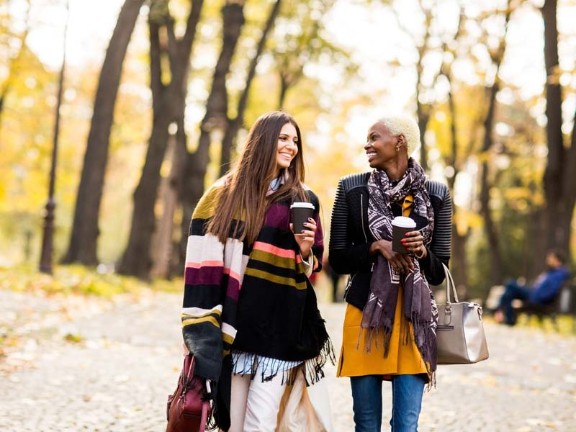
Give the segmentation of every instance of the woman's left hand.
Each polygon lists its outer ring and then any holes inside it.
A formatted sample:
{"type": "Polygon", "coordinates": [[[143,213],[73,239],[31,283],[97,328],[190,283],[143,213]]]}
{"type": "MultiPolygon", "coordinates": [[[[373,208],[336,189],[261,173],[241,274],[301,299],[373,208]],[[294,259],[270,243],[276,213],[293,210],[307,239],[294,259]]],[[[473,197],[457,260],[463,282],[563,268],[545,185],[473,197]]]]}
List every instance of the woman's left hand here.
{"type": "Polygon", "coordinates": [[[423,243],[423,237],[420,231],[410,231],[405,234],[401,241],[404,247],[417,257],[419,260],[426,256],[427,250],[423,243]]]}
{"type": "MultiPolygon", "coordinates": [[[[308,259],[315,239],[315,234],[317,227],[315,220],[312,218],[308,218],[308,221],[303,225],[307,228],[298,233],[294,233],[295,239],[298,244],[303,259],[308,259]]],[[[293,223],[290,224],[290,229],[294,232],[293,223]]]]}

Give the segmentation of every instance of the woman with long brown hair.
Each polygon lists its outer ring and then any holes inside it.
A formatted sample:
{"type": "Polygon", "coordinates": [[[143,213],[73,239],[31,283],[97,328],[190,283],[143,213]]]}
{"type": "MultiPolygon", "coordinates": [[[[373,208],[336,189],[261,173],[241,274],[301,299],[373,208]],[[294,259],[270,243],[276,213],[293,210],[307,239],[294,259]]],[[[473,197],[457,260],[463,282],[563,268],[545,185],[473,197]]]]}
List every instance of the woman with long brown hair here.
{"type": "MultiPolygon", "coordinates": [[[[333,356],[330,341],[318,309],[314,290],[309,280],[311,273],[322,269],[323,235],[319,217],[319,202],[317,196],[304,185],[303,147],[299,127],[292,117],[282,112],[270,112],[259,117],[249,132],[245,145],[235,167],[208,189],[195,208],[190,227],[187,251],[182,319],[184,342],[196,359],[196,374],[209,380],[214,395],[214,420],[219,429],[234,431],[272,431],[276,429],[282,399],[286,391],[298,382],[314,384],[322,380],[325,361],[333,356]],[[305,229],[294,232],[290,219],[290,205],[298,200],[314,204],[314,214],[305,225],[305,229]]],[[[315,420],[329,422],[319,410],[315,420]]]]}

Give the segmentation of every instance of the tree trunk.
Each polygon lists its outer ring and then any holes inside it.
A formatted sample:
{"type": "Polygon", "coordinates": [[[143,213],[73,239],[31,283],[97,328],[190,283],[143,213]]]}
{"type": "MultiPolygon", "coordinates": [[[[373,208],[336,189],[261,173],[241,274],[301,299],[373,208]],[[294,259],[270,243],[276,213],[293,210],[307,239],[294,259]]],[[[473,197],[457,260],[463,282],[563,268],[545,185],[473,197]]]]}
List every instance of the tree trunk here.
{"type": "Polygon", "coordinates": [[[282,0],[276,0],[271,9],[263,30],[254,56],[251,60],[245,84],[244,89],[239,99],[236,117],[230,121],[226,129],[224,137],[222,141],[221,168],[220,173],[223,174],[229,169],[232,150],[235,146],[237,135],[244,122],[244,116],[248,101],[249,93],[251,85],[256,73],[256,68],[263,52],[270,33],[273,27],[275,21],[279,13],[282,0]]]}
{"type": "Polygon", "coordinates": [[[189,228],[192,214],[197,203],[200,199],[204,192],[204,183],[206,172],[206,168],[209,160],[210,140],[211,142],[210,133],[201,133],[197,150],[192,154],[188,154],[184,178],[182,204],[181,237],[179,250],[180,254],[179,259],[182,266],[185,260],[187,240],[189,233],[189,228]]]}
{"type": "Polygon", "coordinates": [[[278,97],[277,110],[282,110],[284,106],[288,92],[289,87],[288,80],[284,79],[281,75],[280,80],[280,88],[278,97]]]}
{"type": "Polygon", "coordinates": [[[186,160],[187,151],[186,148],[186,136],[184,132],[184,126],[182,123],[178,128],[177,134],[170,136],[168,152],[171,159],[171,169],[169,177],[161,179],[160,191],[159,195],[162,202],[162,213],[159,219],[158,227],[153,236],[151,249],[152,253],[152,263],[151,276],[154,278],[167,278],[171,276],[172,270],[177,263],[174,262],[173,250],[174,240],[174,222],[176,211],[178,205],[181,188],[182,174],[186,160]]]}
{"type": "Polygon", "coordinates": [[[559,248],[569,254],[570,250],[571,225],[574,208],[576,201],[576,140],[576,125],[573,126],[572,137],[569,147],[565,147],[562,131],[562,90],[559,79],[560,75],[558,47],[557,6],[557,0],[546,0],[541,10],[544,22],[544,57],[547,77],[546,86],[546,115],[547,119],[546,132],[548,151],[547,161],[543,181],[543,185],[546,202],[544,213],[545,226],[543,235],[547,240],[547,248],[559,248]]]}
{"type": "Polygon", "coordinates": [[[128,243],[118,269],[118,273],[148,279],[152,264],[150,248],[155,227],[155,206],[161,177],[160,170],[165,156],[169,134],[168,129],[171,123],[183,124],[190,58],[202,7],[204,0],[192,0],[190,10],[184,35],[179,39],[175,36],[173,19],[167,14],[157,17],[151,15],[150,22],[151,54],[151,85],[153,97],[154,120],[145,162],[139,183],[134,193],[134,206],[128,243]],[[168,56],[171,80],[168,85],[163,85],[161,55],[168,56]],[[166,46],[161,44],[159,34],[162,26],[166,29],[168,42],[166,46]]]}
{"type": "Polygon", "coordinates": [[[493,124],[495,115],[496,97],[499,87],[496,81],[489,90],[489,103],[487,113],[484,122],[484,137],[482,149],[483,161],[481,165],[480,196],[481,212],[484,223],[484,230],[487,240],[490,259],[490,275],[489,286],[501,283],[502,279],[502,260],[499,240],[496,223],[494,220],[490,206],[490,191],[492,184],[489,178],[489,167],[488,156],[492,147],[493,140],[492,138],[493,124]]]}
{"type": "MultiPolygon", "coordinates": [[[[452,61],[444,60],[439,70],[439,75],[444,75],[449,84],[447,96],[447,101],[450,123],[449,130],[450,150],[450,155],[446,159],[446,165],[453,168],[452,175],[447,177],[447,181],[449,189],[454,197],[456,179],[461,171],[460,166],[460,160],[464,159],[460,154],[460,145],[458,137],[457,114],[456,102],[454,96],[454,82],[452,74],[452,61]]],[[[459,284],[469,288],[469,276],[467,254],[467,243],[471,230],[467,226],[463,235],[458,228],[458,216],[461,209],[454,203],[454,219],[452,229],[452,238],[451,267],[454,278],[459,284]]],[[[463,32],[464,15],[463,10],[463,6],[460,6],[459,20],[456,32],[452,40],[458,42],[463,32]]],[[[451,52],[454,58],[456,53],[450,51],[449,44],[443,43],[443,53],[451,52]]],[[[467,292],[465,296],[472,296],[476,297],[481,293],[475,293],[467,292]]],[[[464,152],[466,157],[468,152],[464,152]]]]}
{"type": "Polygon", "coordinates": [[[418,124],[420,132],[420,159],[419,163],[426,172],[428,169],[428,158],[427,149],[425,143],[425,136],[430,117],[431,108],[418,102],[417,103],[417,114],[418,124]]]}
{"type": "Polygon", "coordinates": [[[62,261],[66,263],[78,262],[87,265],[94,265],[98,263],[97,252],[97,240],[99,233],[99,214],[109,150],[111,128],[123,64],[127,49],[139,12],[145,0],[126,0],[121,9],[103,64],[95,97],[94,108],[77,196],[72,229],[68,250],[62,261]]]}
{"type": "Polygon", "coordinates": [[[490,268],[490,278],[487,282],[487,286],[499,284],[502,282],[503,273],[502,268],[502,256],[497,227],[497,223],[494,219],[490,205],[491,201],[490,194],[490,190],[493,185],[490,179],[490,169],[489,158],[493,143],[493,130],[497,100],[496,99],[500,86],[499,73],[506,47],[506,39],[510,17],[512,12],[511,4],[511,0],[508,0],[504,17],[505,19],[505,30],[499,42],[498,49],[490,53],[495,69],[493,85],[487,89],[488,93],[488,108],[483,123],[484,135],[481,154],[482,158],[480,181],[480,212],[484,221],[484,231],[487,239],[490,268]]]}
{"type": "Polygon", "coordinates": [[[200,126],[200,135],[196,152],[188,154],[182,181],[182,203],[181,238],[179,252],[179,262],[184,263],[190,221],[193,210],[204,191],[205,176],[210,157],[209,152],[213,134],[218,133],[222,134],[227,125],[228,97],[226,85],[227,77],[242,29],[245,22],[244,13],[244,4],[228,1],[221,10],[222,18],[222,29],[223,38],[221,51],[214,70],[211,90],[206,103],[206,112],[200,126]]]}
{"type": "MultiPolygon", "coordinates": [[[[468,279],[468,267],[466,247],[470,231],[467,227],[466,233],[461,235],[458,230],[457,220],[456,216],[452,228],[452,237],[451,270],[455,280],[458,281],[458,285],[469,286],[468,279]]],[[[450,89],[447,96],[448,100],[448,108],[450,115],[450,129],[451,155],[448,165],[453,168],[453,175],[448,178],[448,187],[452,194],[454,194],[455,188],[455,182],[460,170],[458,166],[458,151],[459,147],[458,142],[456,114],[456,107],[452,87],[452,78],[449,72],[445,74],[450,85],[450,89]]],[[[458,214],[459,208],[454,204],[454,217],[458,214]]]]}
{"type": "Polygon", "coordinates": [[[425,32],[421,46],[417,46],[418,58],[416,66],[416,73],[417,77],[416,88],[416,105],[417,119],[420,132],[420,158],[419,163],[425,171],[428,171],[428,157],[427,148],[425,144],[425,136],[432,109],[431,104],[421,102],[422,91],[424,87],[423,83],[424,57],[429,49],[429,42],[431,37],[432,23],[433,17],[431,8],[424,7],[423,3],[419,1],[419,6],[424,14],[425,22],[425,32]]]}
{"type": "Polygon", "coordinates": [[[546,240],[541,234],[544,228],[543,207],[533,208],[526,220],[526,232],[523,239],[524,259],[524,263],[518,274],[525,276],[526,280],[533,281],[542,270],[542,265],[544,262],[544,253],[541,253],[546,250],[546,240]]]}

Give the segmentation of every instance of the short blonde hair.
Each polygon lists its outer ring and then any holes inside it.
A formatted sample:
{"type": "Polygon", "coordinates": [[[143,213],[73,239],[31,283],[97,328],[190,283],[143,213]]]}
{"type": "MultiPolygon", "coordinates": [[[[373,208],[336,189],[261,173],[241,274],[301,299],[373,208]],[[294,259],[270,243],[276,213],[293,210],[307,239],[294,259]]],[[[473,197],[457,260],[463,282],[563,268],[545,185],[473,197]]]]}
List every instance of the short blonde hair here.
{"type": "Polygon", "coordinates": [[[380,118],[378,122],[382,123],[390,132],[393,136],[402,135],[406,138],[408,154],[410,154],[420,147],[420,132],[418,124],[412,116],[401,114],[399,115],[391,115],[380,118]]]}

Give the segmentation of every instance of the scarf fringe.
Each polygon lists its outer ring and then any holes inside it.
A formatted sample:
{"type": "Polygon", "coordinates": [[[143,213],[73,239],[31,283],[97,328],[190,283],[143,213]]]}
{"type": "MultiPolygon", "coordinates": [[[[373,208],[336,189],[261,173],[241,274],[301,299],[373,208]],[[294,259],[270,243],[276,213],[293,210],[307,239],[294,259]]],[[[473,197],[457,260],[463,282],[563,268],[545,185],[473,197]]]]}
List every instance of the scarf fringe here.
{"type": "Polygon", "coordinates": [[[433,389],[437,388],[436,387],[436,373],[435,371],[433,372],[428,373],[429,380],[425,388],[426,391],[429,392],[433,389]]]}
{"type": "Polygon", "coordinates": [[[334,349],[330,339],[327,338],[318,356],[312,359],[305,361],[305,377],[306,385],[309,386],[314,384],[321,380],[325,376],[323,368],[329,360],[334,366],[336,363],[336,357],[334,349]]]}
{"type": "Polygon", "coordinates": [[[356,349],[358,350],[362,341],[363,335],[365,338],[365,342],[364,344],[366,352],[371,352],[373,342],[376,349],[378,349],[378,337],[381,331],[382,332],[383,338],[383,356],[386,357],[388,356],[390,347],[392,331],[392,327],[391,326],[387,327],[381,327],[361,328],[359,334],[356,349]]]}
{"type": "Polygon", "coordinates": [[[281,385],[293,385],[295,381],[297,374],[301,369],[304,373],[305,381],[307,386],[313,385],[325,377],[323,367],[329,360],[334,366],[336,363],[336,358],[333,346],[330,339],[327,339],[324,344],[319,354],[314,358],[303,361],[296,366],[291,366],[296,362],[289,360],[283,360],[264,357],[251,353],[233,353],[233,370],[240,370],[235,374],[248,375],[253,379],[257,378],[264,382],[270,381],[280,374],[282,375],[281,385]]]}
{"type": "MultiPolygon", "coordinates": [[[[436,366],[437,346],[435,337],[431,339],[428,335],[424,337],[424,343],[421,347],[415,339],[413,334],[410,330],[409,320],[402,320],[401,329],[401,341],[405,345],[415,342],[426,367],[426,372],[428,376],[428,382],[425,389],[428,392],[436,388],[437,381],[436,378],[436,366]]],[[[384,327],[377,328],[373,327],[371,328],[361,328],[358,338],[356,349],[359,350],[363,335],[366,335],[365,348],[367,352],[371,352],[372,345],[372,341],[375,340],[375,345],[378,349],[378,336],[381,330],[383,334],[384,348],[383,357],[388,357],[391,337],[391,328],[387,331],[384,327]]],[[[431,332],[435,335],[434,327],[427,323],[421,323],[421,325],[426,327],[424,332],[431,332]]]]}
{"type": "Polygon", "coordinates": [[[412,319],[412,323],[414,330],[414,341],[423,359],[432,372],[435,371],[437,350],[436,337],[434,329],[430,322],[418,320],[413,315],[412,319]]]}

